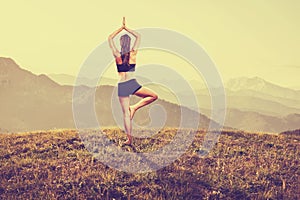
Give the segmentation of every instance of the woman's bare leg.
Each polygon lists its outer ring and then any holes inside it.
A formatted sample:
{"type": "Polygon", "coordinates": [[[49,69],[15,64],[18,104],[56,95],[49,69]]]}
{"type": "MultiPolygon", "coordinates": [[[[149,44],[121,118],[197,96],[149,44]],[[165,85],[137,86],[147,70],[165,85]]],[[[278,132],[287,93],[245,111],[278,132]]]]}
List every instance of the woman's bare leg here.
{"type": "Polygon", "coordinates": [[[125,130],[126,133],[128,138],[126,142],[123,144],[131,144],[132,140],[131,131],[132,133],[132,123],[130,117],[130,109],[129,111],[130,100],[129,96],[125,97],[123,97],[119,96],[119,101],[121,105],[123,113],[124,126],[125,130]]]}
{"type": "Polygon", "coordinates": [[[144,87],[143,87],[134,93],[134,95],[141,97],[143,98],[138,102],[136,104],[132,105],[129,107],[130,111],[130,119],[132,119],[134,115],[135,112],[140,108],[149,104],[154,101],[158,98],[158,95],[148,88],[144,87]]]}

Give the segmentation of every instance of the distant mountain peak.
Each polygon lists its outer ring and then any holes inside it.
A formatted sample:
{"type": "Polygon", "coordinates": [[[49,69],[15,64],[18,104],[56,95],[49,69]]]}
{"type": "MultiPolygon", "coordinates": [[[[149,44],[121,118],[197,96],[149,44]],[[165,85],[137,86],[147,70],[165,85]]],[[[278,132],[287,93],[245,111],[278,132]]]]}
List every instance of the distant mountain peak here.
{"type": "Polygon", "coordinates": [[[280,97],[286,99],[300,99],[300,91],[299,91],[289,88],[284,87],[274,84],[259,77],[255,76],[255,77],[248,78],[250,77],[242,77],[231,79],[226,83],[226,89],[233,92],[238,92],[247,91],[258,92],[276,97],[280,97]]]}
{"type": "Polygon", "coordinates": [[[20,69],[20,68],[17,64],[13,59],[4,57],[0,57],[0,68],[1,66],[0,70],[3,69],[12,68],[16,68],[20,69]]]}
{"type": "Polygon", "coordinates": [[[59,84],[54,81],[44,74],[37,75],[28,70],[21,68],[14,60],[10,58],[0,57],[0,84],[1,88],[16,87],[16,86],[37,88],[45,86],[51,87],[59,85],[59,84]]]}

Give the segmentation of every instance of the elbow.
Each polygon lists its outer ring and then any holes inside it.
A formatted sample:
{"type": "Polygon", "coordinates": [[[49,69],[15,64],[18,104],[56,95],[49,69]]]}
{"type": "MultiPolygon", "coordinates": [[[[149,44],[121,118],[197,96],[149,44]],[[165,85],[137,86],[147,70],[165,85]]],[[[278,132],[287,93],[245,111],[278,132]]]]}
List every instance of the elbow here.
{"type": "Polygon", "coordinates": [[[108,40],[112,40],[113,38],[112,34],[111,36],[110,34],[108,37],[108,40]]]}
{"type": "Polygon", "coordinates": [[[140,33],[136,33],[136,37],[139,38],[141,37],[141,34],[140,33]]]}

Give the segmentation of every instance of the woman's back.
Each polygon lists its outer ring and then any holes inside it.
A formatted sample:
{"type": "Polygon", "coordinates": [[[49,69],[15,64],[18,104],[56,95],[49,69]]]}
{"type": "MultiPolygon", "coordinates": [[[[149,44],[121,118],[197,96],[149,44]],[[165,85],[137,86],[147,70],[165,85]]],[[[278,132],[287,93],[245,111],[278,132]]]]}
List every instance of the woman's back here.
{"type": "Polygon", "coordinates": [[[130,79],[135,78],[135,74],[136,58],[137,50],[132,49],[129,53],[129,56],[128,63],[124,62],[125,55],[122,56],[120,52],[120,55],[116,57],[116,63],[118,72],[120,77],[119,82],[125,81],[130,79]]]}

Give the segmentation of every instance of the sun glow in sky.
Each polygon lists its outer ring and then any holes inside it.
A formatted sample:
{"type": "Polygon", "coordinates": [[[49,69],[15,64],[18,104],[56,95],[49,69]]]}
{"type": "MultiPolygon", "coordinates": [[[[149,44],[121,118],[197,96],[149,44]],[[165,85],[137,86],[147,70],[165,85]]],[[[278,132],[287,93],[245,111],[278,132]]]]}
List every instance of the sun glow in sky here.
{"type": "MultiPolygon", "coordinates": [[[[2,2],[0,16],[1,20],[0,45],[0,57],[11,57],[23,68],[31,71],[36,74],[62,73],[76,75],[87,56],[100,44],[106,40],[109,34],[121,26],[123,15],[129,28],[135,29],[147,27],[158,27],[170,29],[181,33],[191,38],[205,49],[216,65],[223,79],[225,80],[239,76],[258,76],[277,84],[290,87],[299,86],[300,62],[300,11],[300,1],[296,0],[283,1],[279,0],[269,0],[263,1],[259,0],[243,1],[232,0],[222,1],[204,1],[200,0],[180,1],[169,0],[135,1],[130,0],[122,1],[99,1],[94,0],[84,1],[65,0],[61,1],[28,0],[24,1],[11,0],[2,2]]],[[[147,55],[141,53],[137,59],[137,64],[142,64],[148,60],[147,55]]],[[[158,63],[164,59],[161,55],[154,63],[158,63]]],[[[177,65],[170,60],[170,65],[177,65]]]]}

